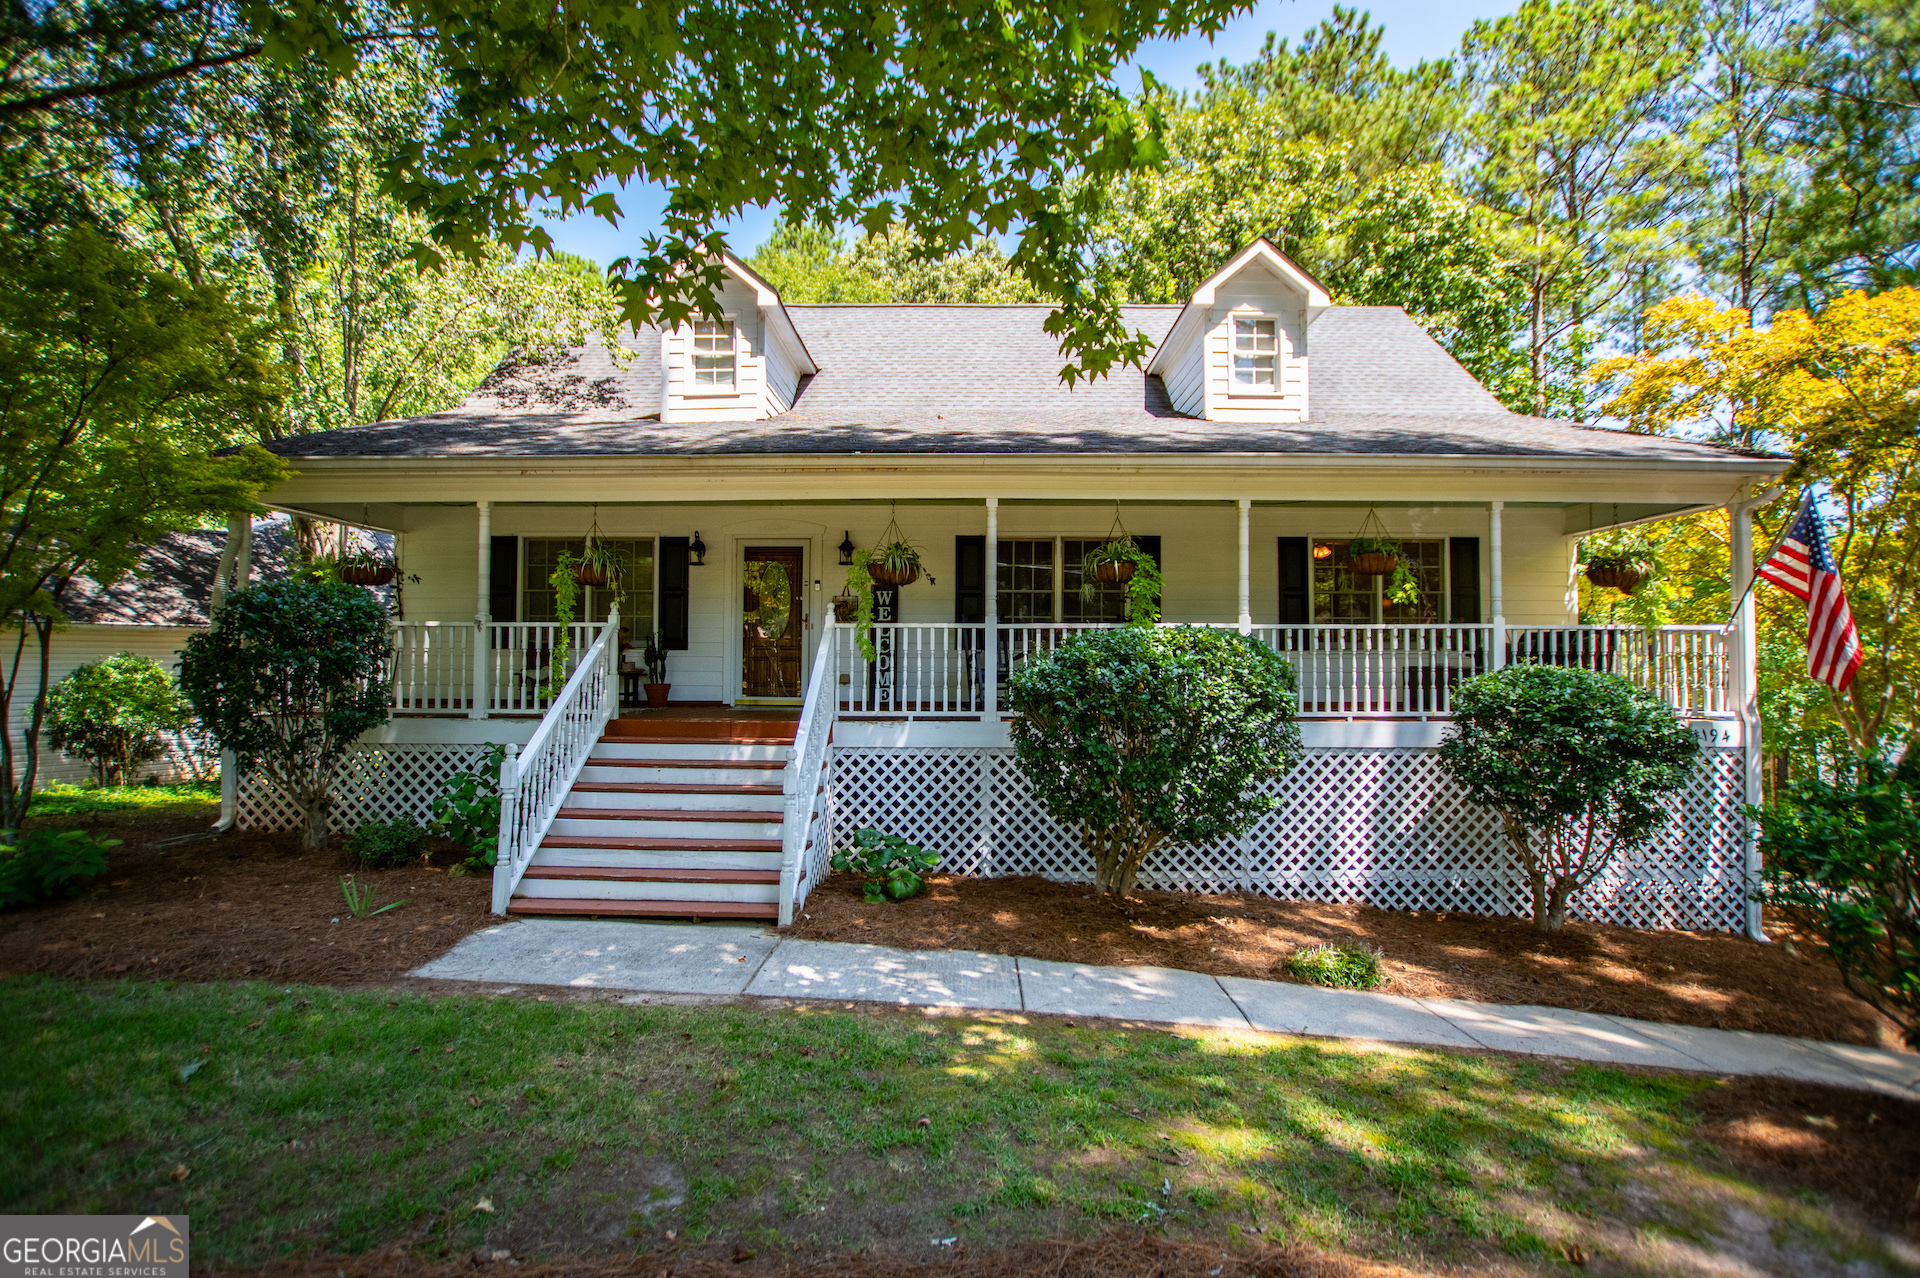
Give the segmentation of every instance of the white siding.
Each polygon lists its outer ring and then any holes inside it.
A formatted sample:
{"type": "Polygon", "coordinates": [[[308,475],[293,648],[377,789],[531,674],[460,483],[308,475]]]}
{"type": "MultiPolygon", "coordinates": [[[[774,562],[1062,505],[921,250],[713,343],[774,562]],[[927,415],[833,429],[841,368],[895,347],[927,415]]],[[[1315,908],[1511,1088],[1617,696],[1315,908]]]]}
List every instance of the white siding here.
{"type": "MultiPolygon", "coordinates": [[[[763,320],[758,307],[757,292],[744,281],[730,277],[718,297],[735,330],[736,356],[736,380],[733,392],[717,394],[693,384],[691,326],[684,326],[665,334],[665,420],[684,422],[758,420],[766,417],[769,398],[778,398],[777,392],[769,393],[763,320]]],[[[792,392],[785,392],[790,403],[792,392]]]]}

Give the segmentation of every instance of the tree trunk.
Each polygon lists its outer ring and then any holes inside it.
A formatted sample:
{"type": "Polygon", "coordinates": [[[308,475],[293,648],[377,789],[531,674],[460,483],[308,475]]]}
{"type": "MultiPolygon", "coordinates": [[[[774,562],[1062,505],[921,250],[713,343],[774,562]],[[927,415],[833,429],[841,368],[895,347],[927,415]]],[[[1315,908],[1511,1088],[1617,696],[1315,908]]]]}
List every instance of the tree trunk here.
{"type": "Polygon", "coordinates": [[[306,823],[303,832],[303,854],[324,854],[328,847],[328,820],[330,812],[330,792],[323,790],[317,795],[310,798],[304,809],[306,823]]]}
{"type": "Polygon", "coordinates": [[[1548,894],[1544,918],[1540,912],[1537,894],[1535,926],[1538,931],[1556,933],[1562,930],[1569,912],[1572,883],[1570,879],[1562,879],[1554,883],[1548,894]]]}

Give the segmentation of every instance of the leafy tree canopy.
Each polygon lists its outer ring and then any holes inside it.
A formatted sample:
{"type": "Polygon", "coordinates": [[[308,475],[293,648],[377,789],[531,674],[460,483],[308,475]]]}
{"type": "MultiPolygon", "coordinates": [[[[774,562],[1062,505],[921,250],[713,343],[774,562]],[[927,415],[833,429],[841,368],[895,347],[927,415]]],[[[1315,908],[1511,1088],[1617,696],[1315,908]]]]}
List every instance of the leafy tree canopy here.
{"type": "Polygon", "coordinates": [[[923,244],[902,229],[857,238],[851,245],[833,232],[810,226],[782,226],[748,262],[779,291],[783,301],[794,303],[925,303],[968,304],[1033,302],[1041,300],[1031,285],[1012,269],[996,241],[983,236],[968,248],[937,260],[925,257],[923,244]]]}
{"type": "Polygon", "coordinates": [[[55,684],[48,696],[48,721],[53,745],[93,762],[101,785],[132,784],[137,767],[160,758],[191,722],[192,710],[170,673],[150,658],[122,651],[100,662],[81,665],[55,684]]]}

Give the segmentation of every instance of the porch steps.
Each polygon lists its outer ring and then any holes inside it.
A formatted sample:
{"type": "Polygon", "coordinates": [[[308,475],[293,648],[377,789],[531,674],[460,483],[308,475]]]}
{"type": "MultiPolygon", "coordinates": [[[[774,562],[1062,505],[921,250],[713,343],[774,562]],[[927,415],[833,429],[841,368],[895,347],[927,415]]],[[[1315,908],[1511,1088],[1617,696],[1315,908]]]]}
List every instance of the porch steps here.
{"type": "Polygon", "coordinates": [[[630,720],[615,721],[595,746],[519,884],[508,910],[517,915],[594,915],[739,918],[777,917],[784,812],[781,778],[793,737],[791,724],[733,721],[704,733],[684,729],[651,733],[630,720]]]}

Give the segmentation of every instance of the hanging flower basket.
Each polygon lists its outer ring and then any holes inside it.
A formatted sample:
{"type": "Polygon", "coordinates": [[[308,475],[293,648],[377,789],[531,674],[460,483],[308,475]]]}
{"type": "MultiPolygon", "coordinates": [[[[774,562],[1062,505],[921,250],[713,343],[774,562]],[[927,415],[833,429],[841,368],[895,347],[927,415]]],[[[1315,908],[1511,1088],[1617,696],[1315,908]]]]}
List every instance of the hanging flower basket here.
{"type": "Polygon", "coordinates": [[[1347,542],[1345,564],[1349,572],[1361,577],[1379,577],[1393,575],[1401,564],[1404,557],[1400,542],[1386,533],[1374,510],[1370,507],[1354,537],[1347,542]]]}
{"type": "Polygon", "coordinates": [[[890,565],[870,560],[867,567],[870,576],[876,585],[887,588],[900,588],[914,583],[918,579],[919,569],[917,564],[903,565],[890,565]]]}
{"type": "Polygon", "coordinates": [[[389,564],[342,563],[337,569],[340,580],[346,584],[365,587],[383,586],[392,582],[395,576],[395,568],[389,564]]]}
{"type": "Polygon", "coordinates": [[[1096,563],[1094,571],[1095,579],[1102,584],[1113,585],[1124,584],[1132,580],[1137,567],[1132,561],[1123,560],[1096,563]]]}
{"type": "Polygon", "coordinates": [[[1632,595],[1648,580],[1650,573],[1641,566],[1622,559],[1597,558],[1587,563],[1585,571],[1589,582],[1595,586],[1611,588],[1632,595]]]}
{"type": "Polygon", "coordinates": [[[1348,570],[1357,576],[1386,576],[1391,574],[1399,564],[1399,557],[1383,552],[1369,551],[1348,556],[1347,563],[1348,570]]]}
{"type": "Polygon", "coordinates": [[[598,588],[607,586],[610,578],[608,570],[602,566],[583,563],[573,565],[572,574],[576,582],[581,585],[598,588]]]}

